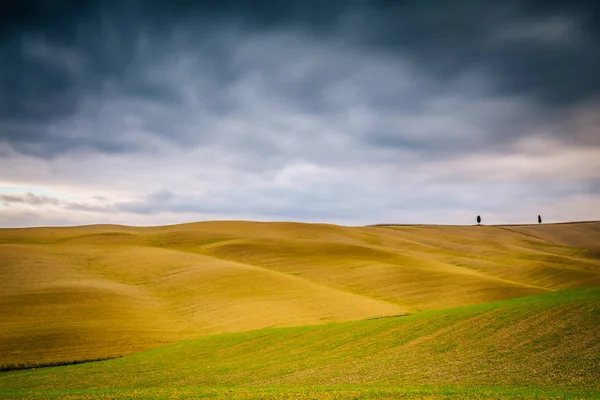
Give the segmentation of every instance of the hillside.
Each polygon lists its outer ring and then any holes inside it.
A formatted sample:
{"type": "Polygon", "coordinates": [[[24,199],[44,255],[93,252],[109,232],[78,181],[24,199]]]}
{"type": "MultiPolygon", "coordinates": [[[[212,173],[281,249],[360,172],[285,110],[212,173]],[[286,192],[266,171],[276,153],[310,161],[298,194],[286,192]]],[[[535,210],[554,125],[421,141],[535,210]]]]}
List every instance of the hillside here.
{"type": "Polygon", "coordinates": [[[134,398],[138,396],[162,398],[209,397],[228,398],[447,398],[443,393],[480,398],[575,398],[600,396],[600,287],[561,291],[482,305],[427,312],[409,316],[311,326],[259,330],[250,332],[217,335],[170,345],[119,359],[93,363],[35,370],[0,373],[0,395],[9,398],[58,398],[67,394],[72,398],[89,398],[93,395],[106,395],[111,398],[134,398]]]}
{"type": "Polygon", "coordinates": [[[600,285],[600,222],[533,226],[475,226],[463,227],[417,226],[344,227],[336,225],[223,221],[158,227],[94,226],[55,228],[0,229],[0,352],[3,364],[29,364],[120,356],[187,339],[213,334],[253,330],[262,328],[306,325],[359,320],[478,304],[576,287],[600,285]]]}

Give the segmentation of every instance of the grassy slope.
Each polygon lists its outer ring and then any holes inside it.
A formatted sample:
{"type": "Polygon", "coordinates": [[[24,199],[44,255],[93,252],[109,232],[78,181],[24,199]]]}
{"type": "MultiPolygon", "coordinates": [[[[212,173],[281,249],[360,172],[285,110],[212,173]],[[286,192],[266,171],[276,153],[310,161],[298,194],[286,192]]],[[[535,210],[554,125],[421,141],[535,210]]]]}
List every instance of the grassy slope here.
{"type": "Polygon", "coordinates": [[[442,398],[446,395],[494,397],[512,396],[549,398],[552,391],[563,395],[575,390],[579,396],[600,396],[600,287],[561,291],[482,305],[428,312],[408,316],[300,327],[268,329],[247,332],[217,335],[170,345],[119,359],[101,362],[36,370],[0,373],[0,394],[6,397],[46,398],[71,394],[76,398],[97,395],[131,398],[142,395],[149,397],[174,398],[203,395],[221,398],[285,398],[344,397],[419,398],[423,397],[442,398]]]}
{"type": "Polygon", "coordinates": [[[140,228],[104,225],[66,228],[0,229],[0,362],[5,364],[63,361],[122,355],[212,333],[242,331],[274,326],[288,326],[363,319],[482,303],[580,286],[600,284],[599,223],[513,227],[444,227],[434,226],[374,227],[346,227],[316,224],[228,222],[209,222],[162,227],[140,228]]]}

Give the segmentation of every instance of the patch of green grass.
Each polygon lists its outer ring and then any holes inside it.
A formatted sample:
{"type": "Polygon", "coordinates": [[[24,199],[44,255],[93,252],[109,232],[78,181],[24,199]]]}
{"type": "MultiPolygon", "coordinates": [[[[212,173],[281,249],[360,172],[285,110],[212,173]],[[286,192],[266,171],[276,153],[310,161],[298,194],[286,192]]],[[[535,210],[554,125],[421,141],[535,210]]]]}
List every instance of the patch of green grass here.
{"type": "Polygon", "coordinates": [[[569,290],[481,305],[421,313],[415,315],[313,326],[266,329],[247,332],[217,335],[173,344],[123,358],[87,364],[0,373],[0,397],[13,398],[169,398],[414,398],[586,398],[600,396],[600,287],[569,290]]]}
{"type": "Polygon", "coordinates": [[[212,399],[242,399],[246,400],[259,399],[285,400],[290,399],[357,399],[471,399],[567,399],[600,398],[600,393],[571,390],[559,390],[519,387],[466,388],[447,386],[437,387],[423,386],[405,387],[349,386],[313,387],[308,387],[188,387],[166,388],[120,389],[55,390],[24,391],[12,391],[4,392],[5,399],[49,399],[76,400],[99,399],[212,399]]]}

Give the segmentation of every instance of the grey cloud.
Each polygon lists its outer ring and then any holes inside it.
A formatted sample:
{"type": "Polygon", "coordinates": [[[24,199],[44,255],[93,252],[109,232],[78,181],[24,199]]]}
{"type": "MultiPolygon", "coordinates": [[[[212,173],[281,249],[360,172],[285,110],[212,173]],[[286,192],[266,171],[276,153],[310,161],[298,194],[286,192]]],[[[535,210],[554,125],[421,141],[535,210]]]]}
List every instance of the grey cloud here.
{"type": "Polygon", "coordinates": [[[115,204],[119,211],[150,215],[168,212],[175,213],[189,213],[201,215],[215,215],[246,216],[250,215],[261,216],[268,215],[272,217],[291,218],[299,213],[306,219],[315,220],[326,218],[338,218],[347,217],[352,214],[354,204],[350,205],[339,201],[337,197],[341,191],[352,192],[351,188],[338,184],[328,189],[322,186],[316,190],[308,190],[272,187],[255,188],[247,191],[212,193],[202,196],[178,195],[166,190],[153,193],[138,201],[115,204]]]}
{"type": "Polygon", "coordinates": [[[383,218],[387,215],[408,215],[428,210],[432,213],[453,212],[457,210],[472,210],[475,203],[479,209],[491,212],[502,212],[508,207],[515,207],[515,202],[535,203],[540,197],[550,196],[560,201],[581,190],[585,183],[567,183],[549,185],[541,183],[487,182],[468,183],[450,182],[431,182],[426,185],[416,182],[395,186],[371,185],[367,182],[361,183],[361,173],[355,181],[326,180],[320,183],[311,182],[307,184],[297,177],[291,186],[279,184],[260,187],[239,188],[235,190],[213,192],[202,195],[176,194],[167,190],[151,193],[137,201],[117,203],[115,207],[118,211],[151,216],[164,213],[189,214],[197,216],[226,215],[232,218],[259,216],[292,220],[297,219],[305,221],[347,221],[356,219],[360,215],[383,218]],[[453,197],[445,196],[449,191],[453,192],[453,197]]]}
{"type": "Polygon", "coordinates": [[[65,202],[62,208],[66,210],[80,211],[98,213],[109,213],[114,212],[114,209],[110,207],[87,204],[83,203],[65,202]]]}
{"type": "MultiPolygon", "coordinates": [[[[484,95],[523,96],[540,105],[540,114],[547,115],[544,107],[571,107],[598,93],[600,58],[595,48],[599,33],[590,16],[599,10],[595,3],[544,3],[530,0],[500,4],[489,1],[463,0],[455,2],[413,1],[339,1],[317,2],[312,0],[285,2],[267,1],[141,2],[137,1],[115,2],[27,1],[4,14],[20,21],[19,26],[8,21],[1,33],[0,52],[3,56],[0,98],[1,140],[20,153],[48,156],[84,149],[108,153],[145,151],[144,139],[148,134],[189,146],[213,141],[214,118],[231,115],[248,106],[239,100],[247,80],[270,97],[317,116],[350,111],[355,102],[380,110],[423,111],[423,100],[442,92],[471,90],[467,86],[452,83],[469,71],[483,71],[494,78],[484,95]],[[559,21],[569,21],[569,29],[581,33],[570,42],[558,47],[525,37],[553,35],[551,27],[559,21]],[[404,59],[421,77],[419,84],[402,88],[402,97],[398,93],[394,68],[388,67],[404,59]],[[141,114],[143,135],[123,139],[123,132],[129,129],[126,112],[141,114]],[[104,106],[116,98],[126,100],[128,108],[120,112],[104,106]],[[381,57],[393,60],[381,71],[367,65],[381,57]],[[326,57],[332,49],[346,49],[348,56],[337,58],[326,57]],[[72,127],[68,122],[83,117],[90,126],[72,127]],[[510,40],[492,41],[506,31],[514,33],[510,40]],[[305,67],[291,75],[286,68],[296,63],[305,67]],[[302,47],[297,38],[313,43],[311,47],[302,47]],[[368,66],[364,70],[349,68],[354,64],[368,66]],[[373,79],[379,71],[385,79],[373,79]],[[263,38],[276,38],[271,44],[263,38]],[[79,129],[79,135],[68,134],[79,129]]],[[[423,148],[432,145],[425,139],[408,139],[374,131],[373,144],[423,148]]],[[[511,135],[493,134],[495,141],[511,135]]]]}
{"type": "Polygon", "coordinates": [[[594,21],[600,7],[594,2],[457,0],[452,2],[427,0],[239,1],[39,1],[25,0],[0,12],[0,165],[11,172],[6,184],[27,186],[60,184],[70,194],[53,203],[35,204],[25,196],[5,200],[11,210],[46,206],[69,213],[141,221],[165,221],[174,216],[207,216],[354,221],[360,216],[422,218],[426,208],[434,215],[486,207],[499,213],[512,207],[511,199],[560,201],[594,191],[599,141],[600,55],[595,49],[600,33],[594,21]],[[78,187],[103,196],[82,201],[78,187]]]}
{"type": "Polygon", "coordinates": [[[7,194],[0,194],[0,202],[3,202],[6,206],[17,205],[42,206],[47,205],[57,207],[64,210],[68,210],[105,213],[114,211],[110,207],[70,201],[53,197],[33,194],[33,193],[20,194],[22,195],[17,194],[13,195],[7,194]]]}
{"type": "Polygon", "coordinates": [[[44,196],[37,195],[30,193],[22,195],[0,195],[0,200],[6,204],[15,203],[33,205],[44,205],[46,204],[55,205],[59,204],[59,200],[55,198],[44,196]]]}
{"type": "MultiPolygon", "coordinates": [[[[600,6],[593,2],[558,2],[516,1],[499,3],[491,1],[467,0],[454,2],[420,1],[398,2],[387,14],[382,25],[390,29],[373,29],[374,41],[389,39],[385,44],[408,51],[423,68],[451,79],[466,69],[481,68],[489,71],[498,81],[495,89],[501,93],[506,93],[531,96],[536,100],[549,105],[570,104],[598,93],[598,76],[592,72],[600,64],[600,55],[592,50],[600,32],[593,16],[599,14],[600,6]],[[526,21],[529,26],[549,24],[559,19],[572,20],[581,32],[581,36],[574,39],[570,46],[555,47],[542,41],[517,40],[500,43],[489,41],[501,31],[510,30],[516,22],[526,21]],[[436,12],[431,12],[433,5],[436,12]]],[[[374,12],[378,18],[383,15],[374,12]]]]}

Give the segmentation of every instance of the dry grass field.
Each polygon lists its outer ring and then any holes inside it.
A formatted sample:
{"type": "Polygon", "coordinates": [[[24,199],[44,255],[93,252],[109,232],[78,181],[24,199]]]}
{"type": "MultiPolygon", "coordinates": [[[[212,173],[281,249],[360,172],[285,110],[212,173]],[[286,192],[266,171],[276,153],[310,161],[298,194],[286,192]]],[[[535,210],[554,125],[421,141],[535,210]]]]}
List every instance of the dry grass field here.
{"type": "Polygon", "coordinates": [[[600,223],[551,224],[536,226],[398,226],[347,227],[319,224],[220,221],[156,227],[132,227],[109,225],[55,228],[0,229],[0,363],[28,365],[121,356],[209,334],[370,319],[480,304],[578,287],[600,285],[600,223]]]}

